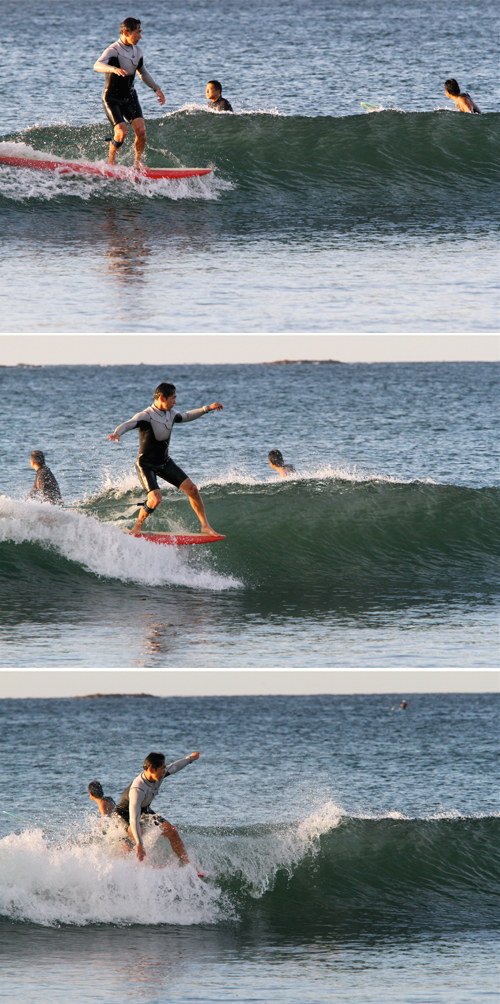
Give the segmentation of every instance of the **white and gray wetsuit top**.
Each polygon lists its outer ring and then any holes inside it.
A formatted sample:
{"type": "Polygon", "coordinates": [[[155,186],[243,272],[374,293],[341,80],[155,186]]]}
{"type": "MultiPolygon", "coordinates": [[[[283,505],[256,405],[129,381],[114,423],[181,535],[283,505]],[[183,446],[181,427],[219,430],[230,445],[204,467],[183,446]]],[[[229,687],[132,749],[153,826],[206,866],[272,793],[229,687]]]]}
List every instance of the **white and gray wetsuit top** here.
{"type": "Polygon", "coordinates": [[[147,780],[144,771],[139,774],[124,791],[115,809],[120,815],[124,816],[126,810],[128,810],[130,825],[135,843],[143,843],[140,828],[140,820],[141,812],[147,809],[157,795],[163,780],[179,771],[188,765],[194,762],[195,758],[191,756],[168,764],[166,776],[160,780],[147,780]]]}
{"type": "Polygon", "coordinates": [[[150,464],[160,467],[169,459],[169,445],[173,424],[191,422],[210,412],[209,406],[181,413],[172,408],[170,411],[162,411],[153,405],[117,427],[114,434],[121,437],[125,433],[134,429],[139,428],[139,452],[138,457],[150,464]]]}
{"type": "Polygon", "coordinates": [[[136,45],[128,45],[119,40],[107,48],[97,62],[120,68],[126,71],[128,77],[122,77],[111,72],[106,73],[106,80],[104,94],[122,100],[130,95],[134,87],[134,80],[136,71],[145,84],[156,92],[160,88],[144,66],[142,49],[136,45]]]}

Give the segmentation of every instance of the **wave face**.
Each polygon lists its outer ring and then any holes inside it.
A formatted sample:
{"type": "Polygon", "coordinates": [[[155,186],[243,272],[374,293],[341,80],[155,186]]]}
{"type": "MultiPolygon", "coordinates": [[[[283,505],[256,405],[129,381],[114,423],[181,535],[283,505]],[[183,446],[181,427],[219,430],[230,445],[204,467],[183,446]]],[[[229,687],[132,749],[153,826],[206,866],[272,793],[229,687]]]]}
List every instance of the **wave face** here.
{"type": "Polygon", "coordinates": [[[330,802],[300,822],[232,828],[194,828],[186,831],[187,846],[211,877],[208,881],[199,880],[193,867],[179,868],[153,838],[146,844],[152,868],[141,867],[122,854],[110,835],[99,835],[97,824],[55,835],[22,825],[0,842],[0,915],[44,925],[133,924],[216,925],[230,920],[288,937],[375,934],[396,936],[425,930],[454,931],[493,928],[498,925],[497,897],[500,890],[499,821],[498,817],[413,819],[349,817],[330,802]]]}
{"type": "Polygon", "coordinates": [[[328,603],[334,595],[396,594],[421,588],[425,591],[448,589],[453,585],[455,592],[498,588],[498,569],[500,494],[498,489],[474,489],[418,483],[392,483],[382,480],[345,480],[341,475],[337,477],[312,478],[275,487],[242,488],[236,520],[230,497],[225,500],[232,553],[236,575],[271,593],[279,582],[284,595],[297,601],[328,603]],[[250,538],[250,528],[259,508],[259,534],[250,538]]]}
{"type": "MultiPolygon", "coordinates": [[[[231,205],[257,201],[263,209],[268,202],[279,210],[279,203],[294,204],[302,215],[322,202],[323,214],[350,211],[368,213],[374,208],[406,212],[409,205],[425,213],[429,199],[435,206],[453,205],[458,212],[467,185],[467,209],[488,207],[496,216],[500,153],[500,115],[461,116],[442,111],[405,113],[393,110],[338,118],[276,115],[265,113],[217,116],[195,108],[148,122],[147,165],[152,167],[213,166],[214,177],[181,184],[127,185],[137,198],[166,197],[227,198],[231,205]]],[[[6,153],[29,156],[32,149],[44,154],[69,159],[101,160],[106,157],[105,124],[77,127],[63,125],[38,128],[5,136],[0,148],[6,153]]],[[[53,198],[57,196],[122,197],[124,185],[97,179],[57,179],[30,171],[31,184],[16,188],[17,169],[2,168],[0,174],[4,199],[53,198]]],[[[131,143],[122,153],[120,163],[133,164],[131,143]]]]}
{"type": "MultiPolygon", "coordinates": [[[[64,577],[84,587],[89,575],[113,582],[179,586],[200,590],[237,590],[277,609],[282,605],[296,605],[298,609],[330,609],[337,604],[409,598],[419,594],[436,597],[498,594],[498,554],[500,550],[500,489],[396,482],[351,476],[329,470],[320,476],[301,477],[279,484],[223,481],[203,485],[203,494],[215,526],[222,526],[228,537],[212,547],[182,548],[161,547],[121,534],[137,510],[132,506],[137,491],[108,490],[88,504],[110,506],[101,512],[107,523],[101,523],[92,512],[57,511],[49,505],[15,502],[5,497],[0,502],[0,569],[8,609],[23,583],[35,576],[52,587],[64,577]],[[131,508],[121,508],[129,500],[131,508]]],[[[167,495],[162,511],[154,518],[157,532],[182,528],[183,498],[167,495]]]]}

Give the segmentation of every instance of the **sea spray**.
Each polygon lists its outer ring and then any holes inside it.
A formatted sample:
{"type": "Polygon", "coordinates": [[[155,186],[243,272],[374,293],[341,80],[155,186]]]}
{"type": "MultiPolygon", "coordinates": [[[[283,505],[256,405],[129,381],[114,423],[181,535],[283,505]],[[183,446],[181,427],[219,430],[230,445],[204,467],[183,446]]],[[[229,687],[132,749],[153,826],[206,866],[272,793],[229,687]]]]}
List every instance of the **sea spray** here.
{"type": "Polygon", "coordinates": [[[91,515],[59,508],[46,503],[12,501],[4,496],[0,500],[0,539],[1,543],[32,544],[49,552],[46,562],[50,564],[50,551],[54,551],[68,562],[74,562],[98,576],[142,583],[146,585],[180,585],[203,589],[215,590],[238,587],[239,583],[234,577],[218,575],[209,569],[198,568],[194,571],[176,547],[164,547],[126,535],[117,527],[100,522],[91,515]]]}
{"type": "Polygon", "coordinates": [[[468,818],[450,812],[446,818],[399,818],[399,812],[373,817],[348,815],[330,800],[297,822],[228,827],[186,827],[183,832],[191,857],[209,873],[208,880],[199,879],[193,866],[181,866],[164,840],[154,833],[146,838],[147,864],[138,863],[133,853],[124,853],[114,834],[100,834],[96,823],[72,824],[55,839],[29,828],[0,839],[0,912],[3,916],[44,925],[131,924],[171,925],[216,924],[230,920],[245,924],[252,916],[290,932],[302,929],[325,931],[330,927],[376,929],[445,925],[449,930],[493,925],[500,882],[500,862],[498,854],[499,817],[478,815],[468,818]]]}

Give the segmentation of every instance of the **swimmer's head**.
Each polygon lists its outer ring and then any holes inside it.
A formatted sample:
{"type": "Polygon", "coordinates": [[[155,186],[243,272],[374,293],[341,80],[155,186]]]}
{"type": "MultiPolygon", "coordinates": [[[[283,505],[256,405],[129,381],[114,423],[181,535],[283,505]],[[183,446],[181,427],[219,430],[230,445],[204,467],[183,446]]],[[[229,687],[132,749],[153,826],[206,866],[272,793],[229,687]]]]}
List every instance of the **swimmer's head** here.
{"type": "Polygon", "coordinates": [[[278,449],[274,449],[269,452],[268,457],[270,464],[278,466],[284,466],[284,459],[282,453],[278,449]]]}
{"type": "Polygon", "coordinates": [[[461,92],[457,81],[453,78],[445,80],[445,93],[453,97],[459,97],[461,92]]]}
{"type": "Polygon", "coordinates": [[[206,89],[206,95],[207,99],[214,102],[218,100],[221,96],[222,92],[222,87],[221,83],[217,80],[212,80],[208,82],[206,89]]]}
{"type": "Polygon", "coordinates": [[[45,466],[45,458],[43,452],[38,450],[36,450],[31,453],[31,458],[30,456],[31,461],[40,466],[45,466]]]}
{"type": "Polygon", "coordinates": [[[101,799],[104,797],[103,793],[103,789],[101,783],[95,780],[88,783],[88,790],[89,794],[95,798],[101,799]]]}
{"type": "Polygon", "coordinates": [[[176,389],[174,385],[170,383],[166,382],[162,382],[154,391],[154,398],[155,400],[161,397],[169,398],[171,396],[176,393],[176,389]]]}
{"type": "Polygon", "coordinates": [[[146,758],[143,765],[143,770],[153,769],[151,770],[156,770],[161,767],[165,764],[165,756],[161,753],[155,752],[151,752],[146,758]]]}

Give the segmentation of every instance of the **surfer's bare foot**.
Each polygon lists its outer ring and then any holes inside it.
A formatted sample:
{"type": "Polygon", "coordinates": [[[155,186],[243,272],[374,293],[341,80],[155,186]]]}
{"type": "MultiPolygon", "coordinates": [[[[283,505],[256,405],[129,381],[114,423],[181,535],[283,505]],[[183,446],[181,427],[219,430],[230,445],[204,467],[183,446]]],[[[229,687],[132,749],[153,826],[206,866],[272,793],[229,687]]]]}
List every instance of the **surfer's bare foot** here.
{"type": "Polygon", "coordinates": [[[208,524],[203,524],[200,531],[203,534],[218,536],[217,532],[212,529],[208,524]]]}

